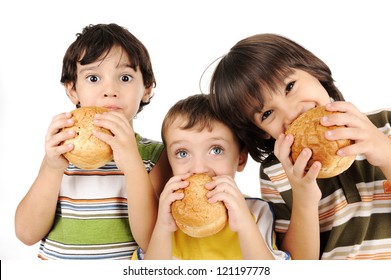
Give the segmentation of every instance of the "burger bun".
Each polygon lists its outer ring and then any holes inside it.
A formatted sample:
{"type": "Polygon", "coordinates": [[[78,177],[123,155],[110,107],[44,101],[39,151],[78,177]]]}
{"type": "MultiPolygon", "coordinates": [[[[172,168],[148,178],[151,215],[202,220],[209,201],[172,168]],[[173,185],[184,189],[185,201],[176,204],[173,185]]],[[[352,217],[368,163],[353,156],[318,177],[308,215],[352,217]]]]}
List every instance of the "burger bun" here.
{"type": "Polygon", "coordinates": [[[336,176],[348,169],[355,160],[355,156],[348,156],[342,157],[337,155],[337,151],[342,148],[353,144],[352,140],[345,139],[332,141],[325,138],[325,132],[336,128],[339,126],[324,126],[320,124],[320,119],[324,116],[336,113],[338,112],[327,111],[324,106],[319,106],[307,111],[299,116],[289,127],[284,134],[292,134],[294,137],[294,142],[291,148],[291,157],[294,163],[302,150],[307,147],[313,152],[311,158],[308,162],[306,169],[307,171],[315,161],[319,161],[322,166],[317,178],[327,178],[336,176]]]}
{"type": "Polygon", "coordinates": [[[172,215],[179,229],[180,229],[185,233],[190,236],[198,238],[214,235],[224,228],[228,219],[227,210],[223,202],[209,203],[206,196],[208,190],[203,186],[208,182],[212,181],[212,178],[206,174],[194,174],[185,180],[190,182],[186,188],[175,191],[178,192],[183,192],[184,196],[182,200],[178,200],[171,204],[171,209],[172,215]]]}
{"type": "Polygon", "coordinates": [[[99,107],[82,107],[72,111],[72,118],[74,122],[73,126],[64,128],[63,131],[72,130],[76,132],[76,137],[63,141],[63,144],[73,144],[74,148],[70,151],[63,154],[65,158],[75,166],[82,169],[95,169],[104,165],[112,160],[112,148],[106,143],[94,136],[92,132],[94,130],[103,132],[112,135],[110,131],[104,128],[94,126],[93,122],[95,114],[101,114],[108,111],[107,109],[99,107]]]}

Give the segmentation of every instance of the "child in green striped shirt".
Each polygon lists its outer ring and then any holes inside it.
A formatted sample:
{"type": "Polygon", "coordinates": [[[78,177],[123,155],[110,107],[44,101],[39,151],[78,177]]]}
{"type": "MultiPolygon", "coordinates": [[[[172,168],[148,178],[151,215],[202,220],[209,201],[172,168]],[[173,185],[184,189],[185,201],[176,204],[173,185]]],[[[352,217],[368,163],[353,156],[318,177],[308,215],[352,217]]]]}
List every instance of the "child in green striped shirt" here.
{"type": "Polygon", "coordinates": [[[71,113],[62,113],[55,116],[49,126],[45,141],[45,155],[38,174],[30,189],[17,208],[15,220],[16,236],[27,245],[32,245],[41,240],[39,255],[42,259],[118,259],[131,258],[134,249],[138,246],[147,248],[157,214],[157,197],[170,176],[168,164],[162,143],[143,138],[133,130],[133,119],[151,100],[155,79],[148,51],[142,43],[126,29],[115,24],[99,24],[86,26],[69,47],[64,57],[61,80],[72,103],[78,107],[95,106],[108,108],[109,112],[95,116],[94,125],[110,130],[113,136],[96,131],[94,135],[112,147],[114,161],[95,170],[84,170],[76,168],[63,157],[63,153],[73,150],[73,145],[64,145],[62,142],[75,136],[75,131],[65,132],[61,128],[73,126],[71,113]]]}

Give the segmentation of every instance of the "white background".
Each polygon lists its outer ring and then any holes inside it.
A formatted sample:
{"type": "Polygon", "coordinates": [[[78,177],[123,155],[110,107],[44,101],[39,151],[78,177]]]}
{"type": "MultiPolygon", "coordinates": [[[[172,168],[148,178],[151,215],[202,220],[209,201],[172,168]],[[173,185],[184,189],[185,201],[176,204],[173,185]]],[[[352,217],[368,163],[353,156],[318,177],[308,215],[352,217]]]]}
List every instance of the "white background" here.
{"type": "MultiPolygon", "coordinates": [[[[36,176],[44,153],[44,139],[48,125],[55,114],[74,109],[73,105],[67,98],[60,82],[62,59],[67,47],[76,39],[75,34],[81,31],[84,26],[90,24],[114,22],[127,28],[146,45],[150,53],[157,82],[154,99],[135,120],[136,131],[148,138],[160,139],[160,124],[167,110],[178,100],[201,91],[199,86],[202,73],[215,59],[224,54],[240,39],[258,33],[277,33],[293,39],[317,55],[329,65],[338,86],[347,100],[352,102],[363,112],[390,107],[390,79],[391,51],[390,35],[391,17],[385,1],[306,1],[302,0],[290,1],[251,0],[231,1],[196,0],[188,1],[159,0],[117,1],[41,1],[15,0],[0,4],[0,190],[0,260],[37,260],[37,245],[29,247],[17,240],[14,233],[14,215],[17,205],[28,190],[36,176]]],[[[244,193],[259,197],[258,165],[250,160],[245,170],[237,175],[237,182],[244,193]]],[[[213,68],[213,64],[201,82],[202,92],[208,93],[208,78],[213,68]]]]}

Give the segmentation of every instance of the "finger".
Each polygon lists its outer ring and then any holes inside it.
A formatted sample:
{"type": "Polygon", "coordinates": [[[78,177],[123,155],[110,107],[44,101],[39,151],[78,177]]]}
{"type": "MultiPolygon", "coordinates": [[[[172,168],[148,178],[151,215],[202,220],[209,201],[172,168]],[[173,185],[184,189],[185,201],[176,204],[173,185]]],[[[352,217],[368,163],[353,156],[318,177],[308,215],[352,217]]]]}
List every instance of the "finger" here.
{"type": "Polygon", "coordinates": [[[73,150],[74,146],[73,144],[67,144],[65,145],[61,145],[53,148],[52,151],[53,155],[58,156],[59,156],[72,150],[73,150]]]}
{"type": "Polygon", "coordinates": [[[113,111],[105,112],[101,114],[97,114],[96,116],[102,115],[108,117],[116,117],[122,119],[126,122],[130,122],[129,121],[126,117],[123,111],[121,110],[117,111],[113,111]]]}
{"type": "Polygon", "coordinates": [[[209,197],[208,198],[208,202],[212,204],[220,201],[225,203],[229,204],[229,201],[234,198],[233,197],[230,193],[224,192],[215,192],[209,197]]]}
{"type": "Polygon", "coordinates": [[[353,144],[342,148],[337,151],[337,155],[342,156],[340,157],[349,156],[355,156],[359,154],[365,154],[367,150],[368,150],[372,149],[364,142],[357,142],[353,144]]]}
{"type": "Polygon", "coordinates": [[[48,128],[47,132],[47,136],[53,135],[58,133],[61,129],[66,127],[70,127],[74,124],[74,120],[70,117],[73,115],[69,112],[65,113],[62,113],[54,117],[51,122],[48,128]]]}
{"type": "Polygon", "coordinates": [[[124,114],[119,112],[115,112],[111,111],[106,113],[100,114],[96,114],[94,118],[94,124],[97,126],[103,127],[107,129],[112,130],[112,132],[117,131],[121,129],[123,130],[126,128],[130,127],[130,122],[126,118],[124,114]]]}
{"type": "Polygon", "coordinates": [[[280,148],[285,137],[285,134],[281,133],[277,139],[276,140],[274,147],[274,153],[278,159],[279,157],[280,159],[280,148]]]}
{"type": "Polygon", "coordinates": [[[336,102],[332,102],[325,105],[325,109],[328,111],[335,112],[339,111],[340,112],[347,112],[357,110],[357,109],[352,103],[344,101],[334,101],[336,102]]]}
{"type": "Polygon", "coordinates": [[[289,158],[289,156],[291,152],[291,147],[294,141],[294,136],[291,134],[287,134],[284,139],[280,148],[280,154],[282,158],[289,158]]]}
{"type": "Polygon", "coordinates": [[[176,201],[181,200],[183,199],[185,194],[182,192],[173,192],[175,193],[171,193],[170,196],[169,202],[171,202],[168,204],[172,205],[171,204],[176,201]]]}
{"type": "Polygon", "coordinates": [[[189,184],[189,182],[187,181],[174,181],[172,182],[168,182],[162,192],[162,194],[166,195],[166,196],[180,189],[182,189],[186,188],[189,184]]]}
{"type": "Polygon", "coordinates": [[[320,124],[327,127],[332,126],[337,126],[344,127],[342,126],[351,127],[358,127],[362,126],[363,123],[369,123],[360,115],[356,115],[349,113],[335,113],[335,114],[324,116],[320,119],[320,124]]]}
{"type": "Polygon", "coordinates": [[[302,177],[305,173],[305,170],[309,160],[310,160],[312,153],[312,151],[308,148],[304,148],[300,153],[295,162],[293,168],[293,175],[298,177],[302,177]]]}
{"type": "MultiPolygon", "coordinates": [[[[176,191],[187,187],[189,182],[185,181],[178,181],[176,182],[168,183],[161,193],[159,201],[160,201],[159,204],[164,205],[169,208],[171,204],[175,201],[183,199],[185,194],[182,191],[176,191]]],[[[170,208],[168,212],[171,212],[170,208]]]]}
{"type": "Polygon", "coordinates": [[[114,141],[114,136],[107,133],[103,132],[102,131],[93,129],[92,132],[93,135],[104,142],[112,146],[112,145],[114,141]]]}
{"type": "Polygon", "coordinates": [[[245,204],[243,196],[237,197],[225,192],[221,192],[217,193],[212,197],[208,199],[208,202],[211,203],[223,202],[228,211],[232,213],[238,214],[239,211],[244,208],[245,209],[247,205],[245,204]],[[242,205],[242,207],[239,206],[242,205]]]}
{"type": "Polygon", "coordinates": [[[220,183],[213,189],[206,194],[207,198],[210,198],[214,196],[218,193],[226,193],[232,196],[242,196],[241,192],[235,183],[234,183],[222,182],[224,183],[220,183]]]}
{"type": "Polygon", "coordinates": [[[285,170],[292,168],[293,165],[291,159],[290,160],[291,147],[293,143],[294,139],[293,135],[290,134],[285,136],[279,148],[279,155],[277,157],[283,166],[285,170]]]}
{"type": "Polygon", "coordinates": [[[160,195],[160,200],[159,204],[165,205],[168,206],[172,204],[175,201],[183,199],[184,195],[184,193],[182,192],[166,192],[168,193],[162,192],[161,197],[160,195]]]}
{"type": "Polygon", "coordinates": [[[347,139],[354,140],[361,139],[363,134],[365,135],[367,131],[363,131],[362,129],[347,127],[339,127],[341,128],[337,128],[329,130],[325,132],[325,137],[326,139],[331,141],[338,140],[347,139]]]}
{"type": "Polygon", "coordinates": [[[321,124],[325,126],[336,125],[341,126],[345,125],[350,126],[354,126],[358,120],[364,121],[368,121],[366,115],[358,110],[352,103],[339,101],[332,103],[326,105],[326,110],[334,112],[341,112],[340,113],[328,115],[321,119],[321,124]]]}
{"type": "Polygon", "coordinates": [[[309,181],[313,181],[316,180],[317,177],[321,168],[321,163],[317,161],[313,163],[308,171],[305,176],[305,179],[309,181]]]}
{"type": "Polygon", "coordinates": [[[185,179],[190,175],[187,174],[181,174],[183,175],[179,175],[171,177],[166,184],[162,191],[161,196],[163,195],[167,196],[168,194],[173,192],[178,189],[187,187],[189,184],[189,182],[184,180],[185,179]]]}
{"type": "Polygon", "coordinates": [[[179,174],[172,177],[168,180],[168,183],[175,182],[177,182],[185,180],[193,174],[191,173],[187,173],[183,174],[179,174]]]}
{"type": "Polygon", "coordinates": [[[67,130],[65,131],[61,131],[54,135],[50,135],[46,137],[46,141],[45,145],[47,148],[56,147],[60,145],[63,141],[74,138],[76,135],[75,131],[71,130],[67,130]]]}
{"type": "MultiPolygon", "coordinates": [[[[113,135],[117,136],[125,132],[124,126],[112,119],[111,120],[107,119],[94,119],[94,121],[93,122],[95,127],[97,127],[104,128],[110,131],[113,135]]],[[[98,131],[100,129],[95,129],[95,131],[98,131]]]]}
{"type": "Polygon", "coordinates": [[[227,183],[228,184],[235,184],[233,178],[227,175],[222,175],[218,176],[214,176],[212,179],[214,180],[205,184],[204,187],[208,189],[208,190],[212,190],[213,189],[219,184],[227,183]]]}
{"type": "Polygon", "coordinates": [[[94,119],[106,119],[110,120],[117,119],[117,121],[119,120],[125,123],[129,123],[129,121],[125,116],[123,112],[111,111],[107,112],[106,112],[99,114],[95,114],[94,119]]]}

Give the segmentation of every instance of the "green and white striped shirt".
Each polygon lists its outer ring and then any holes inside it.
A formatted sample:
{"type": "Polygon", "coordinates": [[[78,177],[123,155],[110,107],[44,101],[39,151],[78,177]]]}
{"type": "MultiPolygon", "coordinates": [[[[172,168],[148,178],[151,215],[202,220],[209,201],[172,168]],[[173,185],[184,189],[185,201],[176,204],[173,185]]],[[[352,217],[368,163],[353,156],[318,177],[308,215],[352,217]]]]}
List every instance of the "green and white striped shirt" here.
{"type": "MultiPolygon", "coordinates": [[[[52,229],[49,233],[41,242],[38,256],[43,259],[130,259],[137,245],[133,237],[129,226],[126,187],[123,172],[118,169],[114,162],[94,170],[83,170],[70,165],[64,173],[63,179],[58,200],[56,216],[52,229]]],[[[150,172],[155,165],[162,153],[163,149],[162,143],[143,138],[136,134],[139,151],[147,171],[150,172]]]]}

